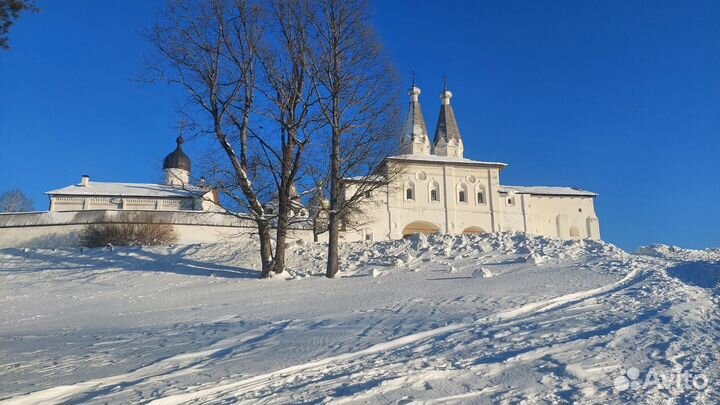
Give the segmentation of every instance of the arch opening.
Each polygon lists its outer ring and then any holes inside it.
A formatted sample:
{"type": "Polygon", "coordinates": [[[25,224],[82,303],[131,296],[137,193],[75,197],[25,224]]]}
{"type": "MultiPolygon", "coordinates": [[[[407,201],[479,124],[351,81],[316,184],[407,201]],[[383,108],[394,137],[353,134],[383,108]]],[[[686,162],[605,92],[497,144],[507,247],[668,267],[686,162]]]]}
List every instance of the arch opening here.
{"type": "Polygon", "coordinates": [[[414,221],[406,226],[403,230],[403,237],[407,237],[412,236],[418,234],[422,234],[427,235],[440,232],[439,227],[432,223],[424,221],[414,221]]]}
{"type": "Polygon", "coordinates": [[[462,233],[465,234],[479,234],[486,233],[486,232],[483,228],[475,226],[471,226],[466,228],[465,228],[462,233]]]}

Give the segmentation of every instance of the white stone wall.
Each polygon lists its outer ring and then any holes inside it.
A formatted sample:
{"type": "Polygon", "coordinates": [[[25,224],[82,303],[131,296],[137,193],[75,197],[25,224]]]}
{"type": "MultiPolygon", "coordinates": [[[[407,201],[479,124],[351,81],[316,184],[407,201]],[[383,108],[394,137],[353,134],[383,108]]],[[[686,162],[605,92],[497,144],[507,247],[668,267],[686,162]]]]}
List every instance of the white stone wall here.
{"type": "MultiPolygon", "coordinates": [[[[353,236],[350,231],[346,236],[347,240],[365,239],[368,234],[372,234],[372,239],[395,239],[400,238],[416,226],[432,227],[443,233],[458,233],[474,231],[492,232],[498,229],[499,207],[498,191],[499,185],[499,170],[494,167],[483,167],[464,165],[442,165],[427,163],[412,162],[406,164],[401,175],[394,179],[393,183],[373,193],[372,200],[365,202],[363,209],[369,217],[368,223],[360,225],[353,236]],[[482,192],[482,201],[478,200],[477,193],[482,192]],[[432,199],[434,189],[438,199],[432,199]],[[464,194],[464,202],[460,197],[461,190],[464,194]],[[408,199],[408,189],[412,191],[408,199]]],[[[346,190],[346,195],[352,195],[358,188],[351,184],[346,190]]]]}
{"type": "Polygon", "coordinates": [[[212,209],[213,203],[199,198],[164,198],[142,197],[124,197],[72,196],[50,196],[51,202],[50,211],[60,212],[65,211],[94,210],[148,210],[171,211],[194,210],[203,210],[208,211],[212,209]]]}
{"type": "MultiPolygon", "coordinates": [[[[519,231],[534,234],[565,239],[600,238],[599,227],[594,208],[594,198],[587,196],[549,196],[510,192],[500,192],[499,169],[494,167],[448,164],[441,165],[427,163],[407,162],[402,172],[391,184],[373,192],[372,198],[362,203],[365,217],[343,235],[346,241],[395,239],[402,238],[404,234],[436,230],[443,233],[457,234],[467,232],[519,231]],[[437,191],[437,201],[432,200],[433,190],[437,191]],[[478,192],[483,194],[482,202],[478,200],[478,192]],[[460,197],[461,190],[465,194],[463,202],[460,197]],[[412,197],[408,199],[408,189],[412,197]]],[[[356,184],[349,184],[345,190],[347,199],[358,189],[356,184]]]]}
{"type": "MultiPolygon", "coordinates": [[[[78,236],[87,224],[78,223],[78,218],[71,212],[60,213],[28,214],[2,214],[2,216],[23,216],[42,215],[43,219],[34,221],[39,225],[22,224],[19,220],[18,225],[0,226],[0,248],[51,248],[79,246],[78,236]]],[[[252,222],[225,218],[219,214],[197,213],[187,213],[182,213],[186,223],[179,224],[175,223],[173,227],[178,238],[177,244],[232,242],[234,238],[240,235],[256,234],[257,232],[252,222]]],[[[307,241],[313,241],[312,231],[308,229],[291,229],[288,233],[288,239],[293,240],[301,239],[307,241]]],[[[105,213],[112,219],[116,211],[109,211],[105,213]]],[[[326,241],[328,235],[320,235],[320,241],[326,241]]],[[[8,218],[1,218],[6,224],[8,218]]],[[[102,213],[98,213],[101,218],[102,213]]]]}

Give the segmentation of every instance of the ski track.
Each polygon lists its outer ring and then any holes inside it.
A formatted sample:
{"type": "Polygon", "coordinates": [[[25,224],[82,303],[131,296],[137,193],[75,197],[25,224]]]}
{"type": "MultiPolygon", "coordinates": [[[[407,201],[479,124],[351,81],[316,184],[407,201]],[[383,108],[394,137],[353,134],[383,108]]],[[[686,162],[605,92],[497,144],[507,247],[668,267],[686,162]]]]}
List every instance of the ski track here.
{"type": "MultiPolygon", "coordinates": [[[[631,283],[649,267],[636,267],[619,281],[604,286],[531,303],[480,318],[473,322],[453,324],[412,334],[374,345],[362,350],[346,353],[292,366],[233,382],[169,396],[151,401],[153,405],[181,404],[193,401],[204,403],[230,397],[242,402],[243,396],[291,381],[316,379],[335,370],[337,374],[344,375],[351,362],[376,354],[389,352],[431,339],[483,326],[500,324],[574,304],[624,287],[631,283]]],[[[106,389],[117,386],[130,387],[138,383],[171,378],[179,373],[191,372],[202,367],[230,348],[242,346],[244,342],[258,337],[256,332],[247,336],[239,336],[222,340],[200,351],[180,354],[128,373],[48,389],[13,398],[2,402],[8,405],[53,404],[80,398],[88,399],[105,393],[106,389]]],[[[529,358],[536,358],[562,348],[550,347],[536,352],[505,359],[506,364],[529,358]]],[[[260,398],[250,397],[247,403],[257,403],[260,398]]],[[[389,374],[386,365],[381,364],[382,374],[389,374]]],[[[426,378],[431,371],[418,374],[426,378]]],[[[408,384],[407,378],[397,382],[408,384]]],[[[277,402],[280,397],[269,402],[277,402]]],[[[384,384],[383,389],[391,388],[384,384]]]]}

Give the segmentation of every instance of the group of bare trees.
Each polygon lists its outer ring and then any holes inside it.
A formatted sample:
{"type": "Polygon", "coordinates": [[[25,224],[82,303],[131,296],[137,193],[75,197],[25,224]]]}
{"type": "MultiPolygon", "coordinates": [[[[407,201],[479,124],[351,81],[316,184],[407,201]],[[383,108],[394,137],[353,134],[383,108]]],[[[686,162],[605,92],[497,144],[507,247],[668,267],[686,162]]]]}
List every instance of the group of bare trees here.
{"type": "Polygon", "coordinates": [[[327,215],[322,222],[327,226],[329,240],[326,276],[334,277],[339,268],[338,250],[340,225],[373,189],[383,185],[377,181],[361,182],[354,195],[342,196],[341,181],[345,177],[372,176],[394,143],[390,142],[396,131],[395,76],[369,24],[369,5],[362,0],[171,0],[147,35],[157,54],[148,64],[152,80],[165,81],[183,89],[189,98],[181,111],[198,134],[210,137],[214,146],[207,178],[225,195],[225,208],[232,213],[251,216],[257,225],[263,277],[284,271],[286,243],[293,216],[293,200],[297,189],[317,203],[327,215]],[[273,201],[273,213],[266,209],[269,201],[273,201]]]}
{"type": "Polygon", "coordinates": [[[33,211],[34,207],[33,201],[24,193],[18,189],[13,189],[0,194],[0,213],[12,213],[33,211]]]}

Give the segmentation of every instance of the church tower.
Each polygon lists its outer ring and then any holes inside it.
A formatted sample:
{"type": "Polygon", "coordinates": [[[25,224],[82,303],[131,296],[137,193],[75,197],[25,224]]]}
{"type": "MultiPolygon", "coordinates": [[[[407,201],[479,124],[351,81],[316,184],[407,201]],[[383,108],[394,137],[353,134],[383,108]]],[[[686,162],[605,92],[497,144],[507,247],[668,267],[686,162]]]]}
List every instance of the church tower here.
{"type": "Polygon", "coordinates": [[[166,185],[182,187],[182,186],[189,185],[191,169],[191,162],[188,156],[183,152],[182,147],[184,140],[182,133],[176,140],[177,146],[175,150],[166,156],[163,162],[164,178],[164,182],[166,185]]]}
{"type": "Polygon", "coordinates": [[[440,156],[458,157],[463,158],[464,147],[460,133],[450,101],[452,93],[445,87],[440,96],[441,100],[441,105],[440,112],[434,137],[434,154],[440,156]]]}
{"type": "Polygon", "coordinates": [[[410,100],[408,113],[402,133],[400,152],[401,154],[422,155],[429,155],[431,150],[429,139],[426,126],[419,101],[419,97],[421,90],[415,86],[414,79],[412,86],[408,93],[410,100]]]}

